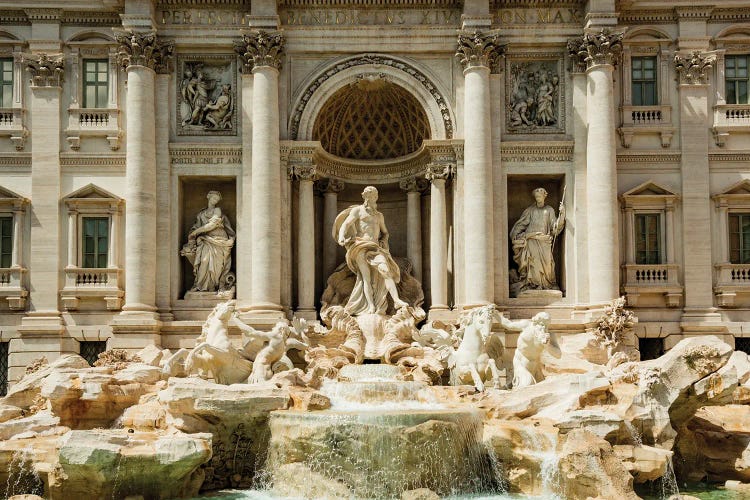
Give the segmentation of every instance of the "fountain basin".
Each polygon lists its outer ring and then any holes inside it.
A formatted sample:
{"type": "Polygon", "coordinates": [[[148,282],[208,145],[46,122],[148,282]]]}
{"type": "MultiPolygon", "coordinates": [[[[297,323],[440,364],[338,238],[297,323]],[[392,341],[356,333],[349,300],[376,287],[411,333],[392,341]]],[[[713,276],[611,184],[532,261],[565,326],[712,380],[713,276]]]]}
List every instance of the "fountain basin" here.
{"type": "Polygon", "coordinates": [[[272,411],[269,423],[271,431],[267,469],[272,479],[283,476],[283,484],[274,484],[274,490],[303,497],[316,496],[310,490],[312,482],[321,476],[335,483],[338,492],[343,488],[356,498],[391,498],[400,496],[401,492],[419,488],[429,488],[441,495],[492,491],[494,477],[486,450],[482,445],[482,430],[483,412],[471,409],[446,408],[376,411],[343,411],[329,410],[317,412],[272,411]],[[295,474],[283,473],[289,467],[295,467],[295,474]]]}

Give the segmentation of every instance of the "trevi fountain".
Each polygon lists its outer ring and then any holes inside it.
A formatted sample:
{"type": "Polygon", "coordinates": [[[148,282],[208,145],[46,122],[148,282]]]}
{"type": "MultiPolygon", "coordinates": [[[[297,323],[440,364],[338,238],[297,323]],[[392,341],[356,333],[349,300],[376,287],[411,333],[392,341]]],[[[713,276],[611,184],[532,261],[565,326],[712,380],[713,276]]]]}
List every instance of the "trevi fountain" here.
{"type": "MultiPolygon", "coordinates": [[[[390,255],[386,220],[377,207],[378,190],[370,185],[362,193],[362,203],[340,212],[329,236],[346,250],[346,260],[328,278],[318,321],[293,318],[262,332],[239,321],[233,299],[217,303],[192,347],[172,351],[149,346],[134,355],[122,350],[106,350],[92,368],[82,357],[69,353],[50,363],[41,358],[27,369],[27,375],[10,389],[0,405],[0,488],[4,497],[66,499],[269,498],[540,498],[583,499],[690,498],[683,485],[703,482],[719,489],[713,498],[739,498],[750,493],[750,358],[712,335],[684,339],[659,359],[640,362],[631,331],[637,320],[622,299],[614,300],[589,330],[561,335],[551,329],[548,313],[510,321],[493,304],[464,310],[456,324],[426,319],[421,286],[407,261],[390,255]],[[513,363],[503,363],[504,331],[519,333],[513,363]]],[[[189,293],[226,293],[232,282],[226,266],[234,232],[217,205],[221,193],[211,192],[181,252],[195,265],[196,287],[189,293]]],[[[565,219],[543,203],[547,192],[537,189],[535,201],[511,231],[519,267],[518,290],[553,288],[551,246],[565,219]]]]}

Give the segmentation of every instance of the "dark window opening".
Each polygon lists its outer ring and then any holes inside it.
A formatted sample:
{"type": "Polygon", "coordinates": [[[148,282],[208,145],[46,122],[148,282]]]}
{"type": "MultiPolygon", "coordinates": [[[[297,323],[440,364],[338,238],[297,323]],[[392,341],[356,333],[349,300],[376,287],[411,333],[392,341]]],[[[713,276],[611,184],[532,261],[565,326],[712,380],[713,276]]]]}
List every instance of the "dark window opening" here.
{"type": "Polygon", "coordinates": [[[650,360],[660,358],[664,353],[664,343],[662,338],[638,338],[638,349],[639,349],[642,361],[650,360]]]}
{"type": "Polygon", "coordinates": [[[98,360],[99,354],[103,353],[106,349],[106,341],[79,341],[80,347],[79,352],[81,357],[83,357],[92,367],[97,360],[98,360]]]}

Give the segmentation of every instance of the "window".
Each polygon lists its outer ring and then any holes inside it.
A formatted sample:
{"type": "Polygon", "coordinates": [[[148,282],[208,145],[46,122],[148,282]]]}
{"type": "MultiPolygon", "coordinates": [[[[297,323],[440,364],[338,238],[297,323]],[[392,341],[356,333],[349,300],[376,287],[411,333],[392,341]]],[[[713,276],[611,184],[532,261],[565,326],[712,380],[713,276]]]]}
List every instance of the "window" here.
{"type": "Polygon", "coordinates": [[[726,104],[748,104],[748,82],[750,78],[748,71],[748,64],[750,57],[749,55],[728,55],[725,59],[726,104]]]}
{"type": "Polygon", "coordinates": [[[664,354],[664,344],[662,338],[638,338],[638,348],[641,357],[641,361],[656,359],[660,357],[664,354]]]}
{"type": "Polygon", "coordinates": [[[730,252],[730,263],[735,264],[746,264],[750,263],[750,213],[744,213],[740,214],[729,214],[730,252]]]}
{"type": "Polygon", "coordinates": [[[13,216],[2,216],[0,219],[0,268],[10,268],[12,264],[13,243],[12,239],[13,229],[13,216]]]}
{"type": "Polygon", "coordinates": [[[108,66],[109,64],[107,59],[84,60],[84,67],[83,108],[108,108],[108,97],[109,77],[108,66]]]}
{"type": "Polygon", "coordinates": [[[735,351],[740,351],[750,355],[750,337],[735,337],[735,351]]]}
{"type": "Polygon", "coordinates": [[[632,89],[632,104],[635,106],[652,106],[657,104],[657,83],[656,72],[657,62],[656,57],[633,57],[631,61],[632,69],[631,79],[632,89]]]}
{"type": "Polygon", "coordinates": [[[9,108],[12,106],[13,92],[13,59],[8,58],[0,59],[0,108],[9,108]]]}
{"type": "Polygon", "coordinates": [[[659,214],[635,214],[636,248],[636,264],[643,264],[648,265],[661,264],[660,246],[661,232],[659,214]]]}
{"type": "Polygon", "coordinates": [[[83,240],[82,257],[82,268],[108,268],[108,257],[109,217],[82,217],[83,229],[82,236],[83,240]]]}
{"type": "Polygon", "coordinates": [[[92,367],[97,360],[98,360],[99,354],[103,353],[106,349],[106,341],[79,341],[80,346],[79,350],[80,356],[84,358],[92,367]]]}

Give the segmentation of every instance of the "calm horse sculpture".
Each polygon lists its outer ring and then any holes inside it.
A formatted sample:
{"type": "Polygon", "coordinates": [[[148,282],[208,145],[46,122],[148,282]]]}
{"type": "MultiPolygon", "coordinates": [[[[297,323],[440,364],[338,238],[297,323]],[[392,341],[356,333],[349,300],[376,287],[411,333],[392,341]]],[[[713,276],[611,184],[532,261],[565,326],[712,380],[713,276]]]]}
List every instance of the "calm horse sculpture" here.
{"type": "Polygon", "coordinates": [[[500,376],[498,365],[501,360],[503,349],[502,343],[498,337],[492,334],[492,321],[499,317],[494,305],[489,305],[473,309],[465,313],[460,321],[460,328],[455,333],[462,338],[460,345],[449,358],[448,366],[452,369],[450,380],[452,385],[473,384],[478,391],[484,391],[485,383],[491,381],[496,388],[499,384],[500,376]]]}

